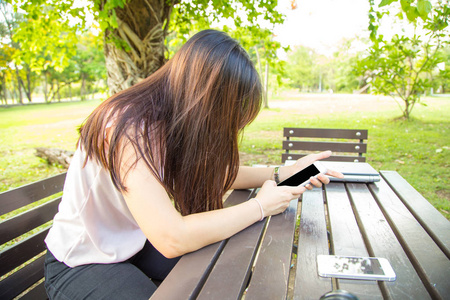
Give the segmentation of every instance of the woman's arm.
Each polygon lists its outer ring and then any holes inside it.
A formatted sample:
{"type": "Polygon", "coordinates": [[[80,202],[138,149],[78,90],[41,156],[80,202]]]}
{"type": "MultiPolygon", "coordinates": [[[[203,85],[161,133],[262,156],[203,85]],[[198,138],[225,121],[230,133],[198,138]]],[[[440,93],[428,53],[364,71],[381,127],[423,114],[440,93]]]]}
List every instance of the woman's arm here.
{"type": "MultiPolygon", "coordinates": [[[[152,244],[166,257],[173,258],[225,239],[233,235],[261,219],[261,211],[257,200],[250,200],[238,205],[228,208],[185,216],[183,217],[174,207],[164,188],[142,162],[138,162],[134,168],[130,170],[125,180],[127,191],[124,195],[127,205],[139,226],[152,244]]],[[[257,197],[263,207],[264,216],[280,213],[286,209],[292,199],[298,198],[306,189],[302,187],[277,187],[273,181],[266,182],[257,197]]]]}

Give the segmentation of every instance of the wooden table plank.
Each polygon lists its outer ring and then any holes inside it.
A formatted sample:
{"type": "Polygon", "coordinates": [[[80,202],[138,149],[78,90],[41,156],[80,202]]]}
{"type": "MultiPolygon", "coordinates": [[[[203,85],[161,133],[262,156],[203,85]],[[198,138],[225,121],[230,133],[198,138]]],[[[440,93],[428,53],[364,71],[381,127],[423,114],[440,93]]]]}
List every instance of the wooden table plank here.
{"type": "Polygon", "coordinates": [[[416,190],[402,177],[396,171],[381,171],[381,174],[388,184],[407,207],[436,243],[450,260],[450,222],[437,210],[416,190]]]}
{"type": "Polygon", "coordinates": [[[321,188],[314,188],[313,190],[305,192],[302,197],[298,247],[294,291],[294,299],[318,299],[327,292],[332,290],[332,284],[330,278],[319,277],[316,263],[318,254],[329,254],[329,250],[324,205],[323,192],[321,188]]]}
{"type": "MultiPolygon", "coordinates": [[[[262,221],[254,224],[228,240],[221,254],[199,294],[197,299],[236,299],[240,298],[247,285],[255,257],[256,252],[259,246],[266,223],[269,220],[266,218],[262,221]]],[[[259,189],[253,189],[249,195],[248,190],[234,190],[227,199],[224,206],[228,207],[242,203],[246,199],[253,197],[259,189]]]]}
{"type": "Polygon", "coordinates": [[[366,245],[371,256],[378,257],[383,257],[388,259],[396,272],[397,278],[395,282],[379,282],[384,294],[393,299],[401,299],[413,294],[415,299],[430,299],[430,296],[421,281],[415,270],[401,246],[369,190],[366,184],[348,184],[347,186],[351,201],[356,210],[357,219],[359,220],[360,227],[366,241],[366,245]]]}
{"type": "Polygon", "coordinates": [[[194,252],[184,255],[154,293],[150,299],[161,300],[195,299],[200,291],[209,274],[220,254],[226,242],[225,240],[208,246],[194,252]]]}
{"type": "Polygon", "coordinates": [[[263,221],[256,223],[229,239],[199,295],[197,299],[216,299],[220,300],[233,299],[240,299],[247,286],[248,280],[251,274],[251,270],[253,265],[257,250],[261,241],[267,219],[263,221]]]}
{"type": "MultiPolygon", "coordinates": [[[[331,232],[331,242],[333,254],[339,255],[358,256],[370,256],[367,250],[357,223],[350,202],[344,183],[329,183],[325,188],[331,232]]],[[[362,280],[337,280],[339,289],[347,290],[361,299],[382,299],[382,294],[376,281],[362,280]]]]}
{"type": "Polygon", "coordinates": [[[246,300],[258,299],[286,299],[288,288],[292,249],[296,219],[298,200],[292,200],[288,208],[283,213],[270,218],[267,230],[265,234],[253,273],[252,278],[245,297],[246,300]]]}
{"type": "Polygon", "coordinates": [[[383,180],[369,186],[377,202],[402,246],[433,299],[446,299],[450,294],[450,261],[447,257],[437,245],[393,191],[389,187],[386,182],[383,180]]]}
{"type": "Polygon", "coordinates": [[[255,189],[249,190],[245,189],[243,190],[233,190],[224,203],[224,207],[228,207],[232,206],[237,205],[246,201],[251,198],[256,194],[259,189],[255,189]]]}
{"type": "MultiPolygon", "coordinates": [[[[211,271],[225,246],[226,241],[222,241],[208,246],[194,252],[184,255],[151,297],[151,299],[171,300],[188,299],[195,299],[199,294],[211,271]]],[[[253,191],[249,190],[235,190],[230,194],[225,203],[227,205],[234,205],[246,201],[252,195],[253,191]]]]}

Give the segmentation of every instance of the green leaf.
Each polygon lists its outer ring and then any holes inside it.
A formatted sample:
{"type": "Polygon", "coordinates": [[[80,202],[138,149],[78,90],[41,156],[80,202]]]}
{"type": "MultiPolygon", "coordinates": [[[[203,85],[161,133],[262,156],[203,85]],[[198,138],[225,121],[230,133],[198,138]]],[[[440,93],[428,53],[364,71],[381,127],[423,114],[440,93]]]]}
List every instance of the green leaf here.
{"type": "Polygon", "coordinates": [[[417,9],[421,17],[425,19],[427,18],[432,9],[432,5],[429,1],[425,0],[418,0],[417,7],[417,9]]]}
{"type": "Polygon", "coordinates": [[[109,21],[110,25],[114,28],[118,28],[117,15],[115,10],[112,10],[112,15],[109,21]]]}
{"type": "Polygon", "coordinates": [[[105,31],[109,26],[108,22],[104,20],[99,20],[99,24],[102,31],[105,31]]]}
{"type": "Polygon", "coordinates": [[[413,0],[400,0],[401,6],[403,11],[407,12],[409,9],[411,5],[412,1],[413,0]]]}
{"type": "Polygon", "coordinates": [[[410,6],[406,12],[406,15],[409,21],[413,22],[419,17],[419,13],[416,7],[410,6]]]}
{"type": "Polygon", "coordinates": [[[395,1],[398,1],[396,0],[382,0],[380,4],[379,3],[379,7],[382,7],[390,4],[395,1]]]}

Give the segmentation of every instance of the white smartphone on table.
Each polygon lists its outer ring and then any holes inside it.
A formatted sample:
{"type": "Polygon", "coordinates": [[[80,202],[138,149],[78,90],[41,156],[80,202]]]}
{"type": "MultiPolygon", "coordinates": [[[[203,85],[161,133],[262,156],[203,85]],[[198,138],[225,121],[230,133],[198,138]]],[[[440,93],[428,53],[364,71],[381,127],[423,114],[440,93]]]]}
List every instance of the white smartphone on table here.
{"type": "Polygon", "coordinates": [[[388,260],[384,258],[374,257],[361,257],[349,256],[327,255],[318,255],[317,259],[318,271],[320,277],[332,277],[346,279],[377,280],[392,281],[396,280],[396,275],[388,260]]]}
{"type": "Polygon", "coordinates": [[[311,177],[315,177],[321,173],[325,174],[326,172],[327,174],[327,169],[324,165],[317,161],[286,179],[278,184],[278,186],[304,186],[310,183],[310,181],[311,177]]]}

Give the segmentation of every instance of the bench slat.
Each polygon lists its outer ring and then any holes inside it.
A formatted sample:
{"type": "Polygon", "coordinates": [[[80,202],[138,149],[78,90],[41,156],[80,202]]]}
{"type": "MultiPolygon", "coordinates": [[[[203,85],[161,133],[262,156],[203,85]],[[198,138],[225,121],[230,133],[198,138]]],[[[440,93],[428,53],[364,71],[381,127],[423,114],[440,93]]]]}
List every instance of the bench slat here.
{"type": "Polygon", "coordinates": [[[0,223],[0,245],[22,235],[23,234],[52,220],[58,209],[58,206],[61,200],[61,196],[46,203],[34,208],[29,210],[6,221],[0,223]]]}
{"type": "MultiPolygon", "coordinates": [[[[366,161],[366,157],[362,156],[355,156],[347,155],[349,156],[341,155],[342,156],[337,155],[333,155],[323,160],[328,161],[336,161],[353,162],[355,161],[360,162],[364,162],[366,161]]],[[[282,161],[291,160],[297,160],[307,155],[307,154],[284,153],[283,153],[282,156],[282,161]]]]}
{"type": "Polygon", "coordinates": [[[386,182],[383,180],[369,186],[369,187],[382,211],[402,246],[431,296],[437,299],[443,299],[450,295],[450,285],[448,282],[448,276],[442,276],[442,274],[449,274],[450,270],[450,261],[411,213],[397,196],[388,186],[386,182]]]}
{"type": "Polygon", "coordinates": [[[382,257],[388,259],[396,273],[397,277],[395,284],[380,281],[380,286],[391,299],[400,299],[407,295],[413,295],[417,299],[429,299],[430,297],[411,263],[402,248],[395,235],[366,185],[362,184],[347,184],[348,189],[352,203],[355,208],[355,214],[359,220],[360,227],[365,237],[370,254],[375,257],[382,257]]]}
{"type": "MultiPolygon", "coordinates": [[[[208,246],[194,252],[184,255],[177,264],[175,268],[171,271],[152,296],[151,299],[159,299],[163,300],[194,299],[197,297],[214,265],[226,244],[226,240],[208,246]]],[[[252,194],[252,190],[236,190],[231,193],[224,205],[233,203],[237,204],[246,201],[252,194]]]]}
{"type": "Polygon", "coordinates": [[[293,200],[285,211],[281,214],[273,216],[270,218],[267,230],[258,255],[258,264],[255,266],[249,287],[246,294],[245,299],[285,299],[288,291],[289,277],[291,262],[291,257],[297,212],[298,200],[293,200]]]}
{"type": "Polygon", "coordinates": [[[309,141],[290,141],[283,141],[282,145],[282,149],[287,150],[294,150],[317,151],[323,151],[330,150],[334,152],[362,153],[367,153],[367,143],[359,143],[337,142],[331,142],[309,141]]]}
{"type": "Polygon", "coordinates": [[[55,194],[62,191],[66,174],[67,173],[62,173],[46,179],[23,186],[9,191],[4,192],[0,194],[0,215],[2,215],[17,209],[34,202],[55,194]]]}
{"type": "Polygon", "coordinates": [[[332,286],[331,279],[319,277],[316,263],[311,263],[317,261],[317,255],[322,254],[326,255],[329,254],[328,240],[325,215],[323,193],[321,188],[315,188],[306,192],[302,195],[301,212],[297,259],[294,293],[294,299],[318,299],[327,292],[332,290],[332,286]]]}
{"type": "Polygon", "coordinates": [[[48,299],[48,297],[45,289],[44,282],[41,282],[26,294],[21,297],[20,300],[29,300],[44,299],[48,299]]]}
{"type": "Polygon", "coordinates": [[[333,129],[311,128],[284,128],[284,137],[296,137],[300,136],[305,137],[313,137],[311,138],[318,137],[336,138],[349,139],[368,139],[368,130],[346,129],[333,129]],[[293,131],[293,133],[289,132],[293,131]]]}
{"type": "Polygon", "coordinates": [[[450,222],[432,206],[430,202],[426,199],[416,190],[402,177],[396,171],[380,171],[382,176],[393,190],[428,233],[450,260],[450,222]]]}
{"type": "Polygon", "coordinates": [[[44,240],[51,226],[49,226],[38,233],[25,239],[22,241],[8,248],[0,253],[0,276],[2,276],[15,268],[25,262],[47,249],[44,240]]]}
{"type": "Polygon", "coordinates": [[[333,155],[325,160],[359,162],[366,162],[364,155],[367,151],[367,144],[363,141],[368,139],[368,129],[341,129],[319,128],[296,128],[288,127],[283,130],[284,141],[282,143],[282,149],[286,151],[282,155],[282,162],[289,160],[298,159],[306,155],[312,151],[321,151],[330,150],[334,153],[339,153],[339,155],[333,155]]]}
{"type": "MultiPolygon", "coordinates": [[[[0,282],[0,299],[12,299],[24,291],[44,277],[44,272],[43,267],[45,259],[45,254],[28,265],[24,267],[18,271],[7,277],[0,282]]],[[[46,294],[44,289],[44,297],[35,297],[38,295],[34,294],[28,295],[33,297],[29,299],[46,299],[46,294]]]]}
{"type": "MultiPolygon", "coordinates": [[[[348,197],[345,188],[342,184],[335,183],[331,183],[325,186],[331,233],[331,245],[335,255],[363,256],[365,257],[369,255],[363,240],[348,197]]],[[[382,299],[381,292],[376,281],[366,281],[344,280],[337,280],[339,289],[350,291],[358,297],[362,299],[382,299]]]]}

